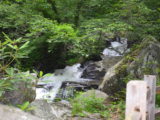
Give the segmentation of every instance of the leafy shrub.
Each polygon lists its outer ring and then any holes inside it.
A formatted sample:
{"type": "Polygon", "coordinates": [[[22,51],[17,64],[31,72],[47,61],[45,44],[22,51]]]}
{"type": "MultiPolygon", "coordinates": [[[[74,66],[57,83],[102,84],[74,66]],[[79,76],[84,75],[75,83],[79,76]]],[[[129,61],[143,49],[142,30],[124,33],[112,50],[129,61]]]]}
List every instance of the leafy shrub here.
{"type": "MultiPolygon", "coordinates": [[[[25,82],[26,84],[27,85],[32,85],[32,80],[36,80],[37,78],[36,76],[32,75],[29,71],[23,72],[22,72],[19,70],[15,68],[7,68],[6,70],[5,68],[5,73],[7,74],[3,75],[3,78],[0,78],[0,99],[3,99],[3,94],[8,91],[16,90],[15,85],[17,82],[25,82]],[[27,84],[28,83],[30,84],[27,84]]],[[[26,87],[30,87],[31,86],[26,86],[26,87]]]]}
{"type": "Polygon", "coordinates": [[[125,103],[123,101],[115,102],[108,103],[106,106],[104,103],[104,99],[98,98],[96,98],[94,94],[91,95],[86,97],[84,96],[82,95],[84,94],[79,94],[77,97],[72,100],[71,99],[72,107],[73,107],[72,110],[72,115],[85,116],[87,116],[87,113],[100,113],[101,116],[107,118],[107,119],[111,119],[113,116],[111,115],[116,115],[122,120],[124,119],[124,113],[125,107],[124,109],[125,103]]]}
{"type": "Polygon", "coordinates": [[[18,63],[17,64],[19,63],[19,59],[26,58],[27,56],[27,51],[23,51],[23,49],[27,46],[28,42],[23,41],[22,38],[17,38],[19,39],[12,40],[4,33],[3,33],[5,37],[5,40],[4,41],[0,41],[0,73],[5,72],[5,69],[14,63],[18,63]]]}
{"type": "Polygon", "coordinates": [[[29,67],[34,66],[32,65],[38,66],[39,62],[40,63],[44,64],[41,66],[45,66],[46,64],[47,69],[51,69],[53,70],[56,66],[61,65],[65,65],[66,61],[70,59],[71,53],[70,51],[74,49],[73,48],[75,45],[77,41],[76,31],[75,31],[71,25],[67,24],[59,24],[56,22],[45,18],[41,16],[34,16],[30,22],[29,33],[26,34],[26,39],[31,43],[29,43],[27,48],[26,49],[29,53],[29,59],[26,60],[30,62],[27,62],[27,63],[29,67]],[[47,64],[50,64],[48,67],[47,64]],[[52,60],[52,64],[51,62],[52,60]]]}
{"type": "Polygon", "coordinates": [[[32,75],[31,75],[29,71],[25,72],[22,72],[18,69],[16,68],[19,68],[20,60],[27,57],[27,51],[24,51],[25,47],[29,44],[21,38],[15,39],[13,40],[8,37],[5,33],[3,33],[5,38],[4,40],[0,41],[0,97],[1,101],[3,99],[3,95],[5,92],[15,90],[15,88],[14,88],[16,83],[19,82],[23,81],[27,83],[31,83],[31,80],[36,79],[36,77],[32,75]],[[13,67],[14,65],[14,69],[13,67]]]}
{"type": "Polygon", "coordinates": [[[102,116],[107,118],[111,120],[117,119],[120,120],[124,120],[125,118],[125,102],[124,101],[120,101],[118,102],[112,102],[111,104],[107,105],[107,107],[105,111],[101,111],[101,114],[102,116]]]}
{"type": "Polygon", "coordinates": [[[73,115],[77,115],[77,114],[81,116],[86,114],[82,112],[86,111],[84,112],[95,113],[99,113],[99,111],[104,110],[105,110],[105,107],[103,103],[104,101],[104,99],[98,98],[96,98],[94,94],[89,96],[90,97],[84,97],[84,96],[80,94],[80,95],[77,96],[72,102],[73,108],[72,113],[73,115]]]}
{"type": "Polygon", "coordinates": [[[160,95],[158,93],[156,96],[156,103],[157,107],[160,107],[160,95]]]}

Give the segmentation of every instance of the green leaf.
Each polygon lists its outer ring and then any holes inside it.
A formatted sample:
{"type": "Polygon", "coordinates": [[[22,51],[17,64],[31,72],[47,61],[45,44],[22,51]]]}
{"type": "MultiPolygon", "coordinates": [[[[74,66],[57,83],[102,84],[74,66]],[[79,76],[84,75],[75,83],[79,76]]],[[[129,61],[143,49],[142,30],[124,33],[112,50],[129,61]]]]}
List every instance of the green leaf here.
{"type": "Polygon", "coordinates": [[[9,46],[11,48],[16,50],[17,48],[17,46],[14,46],[10,44],[7,44],[7,46],[9,46]]]}
{"type": "Polygon", "coordinates": [[[6,71],[6,72],[9,76],[13,76],[14,74],[14,68],[8,68],[4,70],[6,71]]]}
{"type": "Polygon", "coordinates": [[[21,105],[17,105],[20,109],[25,111],[25,109],[26,111],[30,104],[28,101],[26,102],[21,105]]]}
{"type": "Polygon", "coordinates": [[[22,45],[19,49],[20,50],[26,48],[30,42],[31,41],[28,41],[22,45]]]}
{"type": "Polygon", "coordinates": [[[43,71],[40,71],[39,73],[39,77],[42,77],[43,75],[43,71]]]}

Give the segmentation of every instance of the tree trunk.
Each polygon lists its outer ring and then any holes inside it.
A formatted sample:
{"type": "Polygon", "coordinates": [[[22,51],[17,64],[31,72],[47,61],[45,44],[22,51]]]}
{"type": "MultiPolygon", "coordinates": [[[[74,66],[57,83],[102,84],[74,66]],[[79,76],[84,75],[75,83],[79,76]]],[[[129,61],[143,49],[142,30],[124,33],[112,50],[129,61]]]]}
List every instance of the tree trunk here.
{"type": "Polygon", "coordinates": [[[58,11],[56,6],[56,2],[53,0],[47,0],[48,3],[51,4],[52,9],[55,13],[56,15],[56,19],[59,24],[61,21],[61,19],[60,19],[58,11]]]}
{"type": "Polygon", "coordinates": [[[77,28],[79,25],[80,15],[81,9],[83,5],[83,0],[80,0],[77,4],[76,11],[75,12],[74,23],[77,28]]]}

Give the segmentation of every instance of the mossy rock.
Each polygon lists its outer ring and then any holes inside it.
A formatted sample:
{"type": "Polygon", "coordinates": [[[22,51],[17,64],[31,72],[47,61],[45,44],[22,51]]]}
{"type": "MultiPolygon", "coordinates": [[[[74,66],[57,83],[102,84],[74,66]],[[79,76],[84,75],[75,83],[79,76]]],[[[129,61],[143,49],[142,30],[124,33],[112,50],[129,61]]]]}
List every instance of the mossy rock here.
{"type": "MultiPolygon", "coordinates": [[[[160,42],[151,37],[146,38],[143,42],[133,49],[131,49],[130,53],[124,57],[121,61],[108,70],[108,71],[103,79],[103,81],[99,87],[99,88],[105,92],[109,95],[113,95],[122,90],[126,88],[126,84],[129,80],[138,79],[143,79],[144,75],[148,74],[155,75],[156,75],[158,79],[160,75],[160,72],[158,72],[160,67],[160,53],[159,55],[160,47],[160,42]]],[[[159,78],[158,81],[156,82],[159,82],[159,78]]]]}

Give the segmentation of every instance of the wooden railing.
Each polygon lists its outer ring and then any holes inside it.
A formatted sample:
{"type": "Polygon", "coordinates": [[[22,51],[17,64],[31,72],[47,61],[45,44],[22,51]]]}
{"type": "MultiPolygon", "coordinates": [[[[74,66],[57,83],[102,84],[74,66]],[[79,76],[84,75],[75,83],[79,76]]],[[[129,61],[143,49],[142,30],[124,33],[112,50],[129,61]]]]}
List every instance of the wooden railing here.
{"type": "Polygon", "coordinates": [[[144,77],[144,81],[140,80],[136,80],[130,81],[127,85],[126,103],[126,107],[125,120],[155,120],[155,116],[160,116],[160,109],[156,109],[155,106],[155,99],[156,93],[159,94],[160,92],[160,86],[157,86],[156,88],[156,76],[150,75],[145,75],[144,77]]]}

